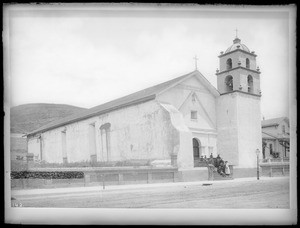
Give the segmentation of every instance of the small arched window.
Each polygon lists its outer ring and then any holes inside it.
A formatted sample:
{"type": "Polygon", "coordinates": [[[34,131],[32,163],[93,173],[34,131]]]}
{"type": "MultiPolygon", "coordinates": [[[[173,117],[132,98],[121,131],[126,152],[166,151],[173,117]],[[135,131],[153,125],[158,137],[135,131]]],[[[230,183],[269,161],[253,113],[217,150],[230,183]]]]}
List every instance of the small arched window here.
{"type": "Polygon", "coordinates": [[[247,80],[248,87],[248,91],[249,93],[253,93],[253,77],[250,75],[248,75],[247,80]]]}
{"type": "Polygon", "coordinates": [[[250,61],[247,57],[246,60],[246,68],[250,68],[250,61]]]}
{"type": "Polygon", "coordinates": [[[230,57],[228,60],[227,58],[226,64],[226,68],[227,70],[232,69],[232,60],[230,57]]]}
{"type": "Polygon", "coordinates": [[[225,82],[225,86],[227,87],[225,87],[227,92],[232,91],[233,91],[233,77],[230,75],[226,77],[225,82]]]}

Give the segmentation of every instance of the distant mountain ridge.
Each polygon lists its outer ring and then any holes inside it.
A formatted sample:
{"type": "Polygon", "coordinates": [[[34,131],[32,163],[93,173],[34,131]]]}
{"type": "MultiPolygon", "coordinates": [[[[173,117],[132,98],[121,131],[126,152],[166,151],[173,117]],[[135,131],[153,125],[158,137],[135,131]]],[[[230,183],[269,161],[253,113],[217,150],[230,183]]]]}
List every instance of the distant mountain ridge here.
{"type": "Polygon", "coordinates": [[[37,103],[32,104],[26,104],[13,107],[10,110],[10,125],[11,133],[27,133],[37,129],[44,125],[61,118],[75,114],[87,109],[83,108],[64,104],[57,104],[37,103]]]}

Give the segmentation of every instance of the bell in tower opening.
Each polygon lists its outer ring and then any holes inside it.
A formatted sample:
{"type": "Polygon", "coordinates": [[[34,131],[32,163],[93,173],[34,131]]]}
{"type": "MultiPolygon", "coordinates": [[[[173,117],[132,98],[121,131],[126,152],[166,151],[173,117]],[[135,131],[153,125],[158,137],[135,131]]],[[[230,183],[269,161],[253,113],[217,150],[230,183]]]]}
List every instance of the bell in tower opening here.
{"type": "Polygon", "coordinates": [[[233,40],[233,44],[224,52],[219,56],[220,61],[219,72],[216,73],[218,85],[218,89],[221,95],[225,93],[238,91],[248,93],[255,95],[260,95],[260,72],[256,66],[256,59],[257,55],[250,51],[248,47],[240,42],[242,41],[237,37],[233,40]]]}

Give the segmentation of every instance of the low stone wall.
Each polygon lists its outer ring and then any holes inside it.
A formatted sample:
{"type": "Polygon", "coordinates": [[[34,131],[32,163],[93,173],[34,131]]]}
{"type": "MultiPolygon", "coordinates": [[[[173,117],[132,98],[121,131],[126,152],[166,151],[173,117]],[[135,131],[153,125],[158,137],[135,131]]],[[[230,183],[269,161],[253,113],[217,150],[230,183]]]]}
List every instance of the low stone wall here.
{"type": "Polygon", "coordinates": [[[31,172],[42,172],[46,173],[65,172],[75,171],[84,173],[84,178],[71,178],[67,179],[59,178],[35,178],[31,177],[23,179],[11,179],[11,185],[12,189],[23,188],[47,188],[66,187],[70,186],[74,187],[81,186],[88,186],[99,185],[103,186],[104,189],[106,185],[132,184],[137,183],[146,183],[169,182],[174,182],[179,181],[178,174],[178,169],[173,167],[168,168],[148,167],[142,167],[138,168],[130,167],[126,167],[96,168],[46,168],[42,169],[40,168],[30,169],[31,172]]]}
{"type": "MultiPolygon", "coordinates": [[[[186,170],[179,170],[174,167],[146,167],[107,167],[61,168],[32,168],[27,172],[47,172],[51,173],[60,172],[68,172],[75,171],[84,173],[83,178],[34,178],[29,175],[25,178],[19,178],[11,179],[11,189],[34,188],[47,188],[68,187],[91,186],[96,186],[98,185],[104,188],[108,185],[113,185],[147,183],[154,183],[186,181],[193,181],[220,180],[225,178],[217,178],[212,171],[206,167],[202,167],[186,170]]],[[[289,174],[289,163],[260,163],[260,176],[280,176],[289,174]]],[[[230,178],[236,178],[257,177],[257,168],[234,168],[234,166],[230,165],[231,174],[230,178]]]]}
{"type": "Polygon", "coordinates": [[[289,172],[290,166],[288,162],[275,162],[271,163],[262,163],[260,164],[261,170],[261,175],[264,176],[270,176],[268,177],[277,176],[284,176],[289,175],[289,172]]]}
{"type": "Polygon", "coordinates": [[[289,162],[289,157],[286,157],[282,158],[274,158],[262,159],[260,163],[266,163],[281,162],[289,162]]]}

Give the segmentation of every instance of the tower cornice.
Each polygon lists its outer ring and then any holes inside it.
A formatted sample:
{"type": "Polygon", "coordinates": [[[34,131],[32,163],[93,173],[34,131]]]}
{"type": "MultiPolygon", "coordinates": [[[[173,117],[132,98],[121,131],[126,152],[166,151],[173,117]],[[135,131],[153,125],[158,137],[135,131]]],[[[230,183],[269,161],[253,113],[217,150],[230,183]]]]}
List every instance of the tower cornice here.
{"type": "Polygon", "coordinates": [[[219,74],[227,73],[234,70],[241,69],[249,71],[255,73],[259,74],[262,72],[254,70],[241,66],[237,66],[239,67],[231,68],[231,69],[216,73],[216,75],[221,75],[219,74]]]}
{"type": "Polygon", "coordinates": [[[221,93],[220,96],[229,94],[237,92],[253,96],[259,97],[263,96],[260,94],[256,94],[243,91],[239,90],[232,90],[234,91],[224,92],[226,93],[221,93]]]}
{"type": "Polygon", "coordinates": [[[225,53],[218,56],[220,58],[224,56],[228,55],[232,53],[240,51],[241,52],[248,54],[252,56],[257,57],[257,55],[253,53],[245,51],[241,49],[238,49],[234,50],[230,52],[225,53]]]}

